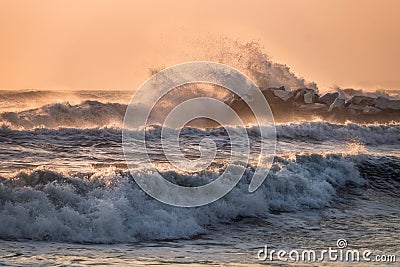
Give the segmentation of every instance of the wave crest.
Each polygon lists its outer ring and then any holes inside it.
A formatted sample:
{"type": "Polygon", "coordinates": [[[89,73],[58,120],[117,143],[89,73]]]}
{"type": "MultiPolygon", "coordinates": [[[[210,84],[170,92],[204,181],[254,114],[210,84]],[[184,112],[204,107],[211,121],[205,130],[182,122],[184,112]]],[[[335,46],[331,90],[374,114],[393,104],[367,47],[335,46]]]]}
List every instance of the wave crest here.
{"type": "MultiPolygon", "coordinates": [[[[248,193],[248,187],[253,171],[251,167],[247,169],[241,181],[231,192],[221,199],[209,205],[197,208],[175,208],[159,202],[147,196],[135,183],[132,176],[142,174],[143,169],[131,174],[122,170],[110,169],[89,173],[65,174],[43,169],[30,172],[20,172],[10,179],[2,178],[0,189],[0,238],[28,238],[26,239],[102,243],[165,239],[187,238],[207,231],[207,226],[229,222],[240,217],[264,217],[273,211],[292,211],[330,206],[338,195],[339,190],[350,184],[358,186],[364,184],[355,164],[348,158],[338,155],[308,155],[290,159],[278,158],[260,189],[253,193],[248,193]]],[[[216,169],[215,173],[204,172],[189,176],[176,173],[169,176],[176,181],[190,186],[198,179],[211,181],[221,171],[216,169]]]]}
{"type": "Polygon", "coordinates": [[[126,109],[126,105],[115,103],[103,103],[96,101],[86,100],[80,104],[74,105],[67,103],[59,103],[46,105],[40,108],[19,112],[5,112],[0,115],[0,120],[5,124],[15,128],[29,129],[41,127],[51,128],[66,127],[86,128],[91,127],[99,127],[111,125],[121,125],[126,109]]]}

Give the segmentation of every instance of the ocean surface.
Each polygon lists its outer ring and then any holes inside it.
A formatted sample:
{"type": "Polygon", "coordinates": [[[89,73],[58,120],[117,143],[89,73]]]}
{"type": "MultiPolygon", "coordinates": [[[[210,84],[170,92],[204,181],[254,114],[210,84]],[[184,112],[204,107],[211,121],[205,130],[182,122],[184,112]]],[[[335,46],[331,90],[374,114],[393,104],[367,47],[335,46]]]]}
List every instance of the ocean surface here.
{"type": "MultiPolygon", "coordinates": [[[[141,168],[139,154],[135,171],[128,172],[122,150],[121,123],[130,96],[130,92],[79,92],[69,97],[70,103],[65,102],[66,96],[57,92],[23,91],[19,92],[2,92],[0,110],[0,266],[159,265],[202,265],[206,266],[264,264],[280,266],[304,264],[295,262],[259,261],[256,253],[266,245],[271,249],[296,250],[336,248],[337,239],[345,239],[350,249],[371,250],[373,255],[396,255],[398,265],[400,253],[400,123],[361,125],[353,123],[337,124],[321,121],[280,123],[276,125],[278,143],[273,166],[260,188],[252,194],[247,190],[254,169],[255,155],[250,161],[241,180],[233,190],[221,199],[208,205],[195,208],[181,208],[169,206],[150,197],[139,188],[133,177],[147,172],[141,168]]],[[[195,173],[187,173],[175,170],[166,162],[159,139],[160,126],[148,127],[146,134],[149,153],[162,174],[174,183],[189,186],[209,183],[218,177],[227,166],[226,158],[230,151],[229,138],[224,128],[185,128],[180,132],[181,150],[190,158],[199,157],[199,142],[204,138],[210,138],[217,144],[218,152],[214,161],[206,170],[195,173]]],[[[245,128],[254,147],[260,142],[257,126],[245,128]]],[[[343,265],[343,262],[325,262],[311,265],[343,265]]],[[[358,265],[382,264],[364,261],[358,265]]]]}

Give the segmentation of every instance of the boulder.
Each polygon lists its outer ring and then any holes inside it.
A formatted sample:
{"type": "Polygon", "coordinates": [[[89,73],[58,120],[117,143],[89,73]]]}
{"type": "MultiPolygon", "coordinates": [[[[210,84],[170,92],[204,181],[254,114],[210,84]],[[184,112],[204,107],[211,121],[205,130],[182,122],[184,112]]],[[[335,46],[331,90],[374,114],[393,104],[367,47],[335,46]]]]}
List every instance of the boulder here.
{"type": "Polygon", "coordinates": [[[375,105],[375,103],[376,99],[371,97],[366,96],[362,96],[359,95],[352,97],[350,101],[353,104],[361,106],[371,106],[375,105]]]}
{"type": "Polygon", "coordinates": [[[331,111],[337,109],[339,110],[344,108],[345,106],[345,100],[341,98],[336,98],[335,100],[330,106],[328,111],[331,111]]]}
{"type": "Polygon", "coordinates": [[[297,108],[300,110],[303,111],[325,111],[327,110],[327,106],[325,104],[317,103],[311,103],[313,104],[307,104],[301,105],[297,108]]]}
{"type": "Polygon", "coordinates": [[[300,88],[302,89],[298,89],[293,92],[294,100],[296,102],[300,102],[304,103],[304,94],[306,94],[308,90],[305,88],[300,88]]]}
{"type": "Polygon", "coordinates": [[[312,104],[313,103],[318,99],[318,95],[317,94],[314,90],[311,90],[307,92],[304,95],[304,103],[308,104],[312,104]]]}
{"type": "Polygon", "coordinates": [[[359,110],[352,109],[348,109],[347,111],[347,115],[354,116],[359,116],[360,112],[359,110]]]}
{"type": "MultiPolygon", "coordinates": [[[[367,114],[376,114],[382,111],[382,110],[371,105],[361,105],[366,103],[362,101],[359,101],[357,105],[352,103],[348,106],[349,112],[349,114],[353,115],[362,114],[360,113],[367,114]]],[[[373,100],[375,100],[374,98],[373,100]]]]}
{"type": "Polygon", "coordinates": [[[306,103],[305,100],[308,103],[313,103],[314,100],[318,98],[318,95],[314,89],[302,88],[301,88],[294,91],[293,92],[294,102],[301,103],[306,103]],[[304,95],[309,94],[306,96],[304,95]]]}
{"type": "Polygon", "coordinates": [[[400,110],[400,100],[392,100],[382,97],[378,97],[375,102],[375,107],[379,109],[383,110],[387,109],[400,110]]]}
{"type": "Polygon", "coordinates": [[[365,114],[376,114],[382,111],[382,110],[379,109],[375,107],[371,106],[365,106],[362,111],[365,114]]]}
{"type": "Polygon", "coordinates": [[[336,92],[334,93],[327,93],[324,95],[318,98],[316,101],[318,103],[324,104],[328,106],[329,107],[335,100],[339,95],[340,94],[336,92]]]}
{"type": "Polygon", "coordinates": [[[275,90],[273,91],[274,95],[278,97],[284,101],[286,101],[292,97],[293,96],[293,92],[292,91],[280,90],[275,90]]]}
{"type": "Polygon", "coordinates": [[[336,88],[338,93],[339,93],[339,96],[338,97],[345,100],[345,103],[347,103],[350,99],[349,95],[348,97],[347,95],[344,91],[339,88],[336,88]]]}
{"type": "Polygon", "coordinates": [[[364,106],[354,104],[351,104],[347,107],[350,108],[348,109],[361,111],[366,107],[364,106]]]}

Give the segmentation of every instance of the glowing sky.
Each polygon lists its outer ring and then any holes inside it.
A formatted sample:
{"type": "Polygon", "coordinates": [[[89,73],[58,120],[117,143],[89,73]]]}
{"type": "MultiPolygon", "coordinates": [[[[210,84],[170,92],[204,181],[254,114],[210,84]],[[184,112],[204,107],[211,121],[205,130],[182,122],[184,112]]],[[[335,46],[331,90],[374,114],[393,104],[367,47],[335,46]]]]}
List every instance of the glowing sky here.
{"type": "Polygon", "coordinates": [[[57,0],[0,0],[0,89],[34,88],[39,89],[133,89],[138,87],[147,76],[149,67],[167,66],[187,61],[194,38],[207,39],[213,37],[223,36],[244,41],[258,40],[274,60],[289,65],[295,72],[309,80],[317,82],[320,88],[324,89],[336,84],[342,87],[349,87],[373,89],[379,88],[400,89],[400,1],[379,0],[373,1],[361,0],[343,1],[295,0],[291,1],[207,0],[161,0],[157,1],[99,0],[86,1],[70,0],[61,1],[57,0]]]}

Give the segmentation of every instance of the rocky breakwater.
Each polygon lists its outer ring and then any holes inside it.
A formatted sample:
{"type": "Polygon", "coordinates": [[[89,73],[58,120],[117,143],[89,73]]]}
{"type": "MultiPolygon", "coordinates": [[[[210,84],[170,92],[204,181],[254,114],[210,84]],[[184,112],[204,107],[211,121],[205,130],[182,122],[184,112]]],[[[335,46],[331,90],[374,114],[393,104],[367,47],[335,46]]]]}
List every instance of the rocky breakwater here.
{"type": "MultiPolygon", "coordinates": [[[[326,93],[322,95],[313,89],[305,88],[301,88],[293,91],[287,90],[283,87],[278,88],[262,88],[263,95],[268,100],[276,122],[284,122],[296,120],[310,120],[319,118],[330,121],[337,122],[353,121],[359,123],[371,123],[378,122],[382,123],[395,121],[400,122],[400,100],[387,98],[382,96],[374,97],[362,95],[348,96],[342,91],[326,93]]],[[[252,114],[249,108],[241,99],[236,96],[233,96],[224,100],[242,117],[252,119],[252,114]]]]}

